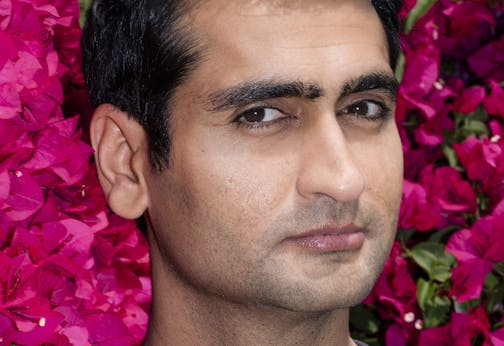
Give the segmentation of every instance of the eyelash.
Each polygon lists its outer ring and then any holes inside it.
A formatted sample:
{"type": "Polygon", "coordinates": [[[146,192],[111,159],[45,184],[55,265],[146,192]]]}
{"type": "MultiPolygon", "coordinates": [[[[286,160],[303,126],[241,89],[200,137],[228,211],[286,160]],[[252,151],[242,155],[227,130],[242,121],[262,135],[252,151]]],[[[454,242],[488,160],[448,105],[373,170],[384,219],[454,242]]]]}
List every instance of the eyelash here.
{"type": "Polygon", "coordinates": [[[238,116],[234,118],[233,123],[239,128],[243,128],[253,130],[258,130],[270,128],[272,126],[279,123],[291,121],[297,119],[297,117],[289,114],[273,106],[265,105],[261,106],[256,106],[241,112],[238,116]],[[268,109],[273,110],[284,115],[277,119],[266,121],[251,122],[241,121],[240,119],[250,112],[268,110],[268,109]]]}
{"type": "MultiPolygon", "coordinates": [[[[273,106],[265,105],[263,106],[256,106],[242,112],[234,118],[233,123],[239,128],[243,128],[253,130],[258,130],[270,128],[272,126],[281,122],[290,121],[297,119],[297,116],[290,115],[273,106]],[[285,115],[277,119],[267,121],[249,122],[241,121],[240,119],[250,112],[267,110],[268,109],[273,110],[285,115]]],[[[382,102],[368,99],[364,99],[355,102],[346,107],[335,115],[339,116],[343,116],[347,115],[356,116],[364,120],[377,122],[391,115],[391,109],[382,102]],[[365,103],[370,103],[379,107],[378,115],[370,117],[360,115],[346,111],[350,108],[356,107],[360,104],[364,104],[365,103]]]]}
{"type": "Polygon", "coordinates": [[[361,119],[369,121],[379,121],[391,115],[391,109],[382,102],[374,100],[368,99],[364,99],[353,103],[345,108],[341,111],[336,114],[339,116],[350,115],[359,117],[361,119]],[[353,107],[357,107],[360,104],[364,104],[365,103],[369,103],[379,107],[378,115],[372,117],[360,115],[355,112],[347,112],[346,110],[353,107]]]}

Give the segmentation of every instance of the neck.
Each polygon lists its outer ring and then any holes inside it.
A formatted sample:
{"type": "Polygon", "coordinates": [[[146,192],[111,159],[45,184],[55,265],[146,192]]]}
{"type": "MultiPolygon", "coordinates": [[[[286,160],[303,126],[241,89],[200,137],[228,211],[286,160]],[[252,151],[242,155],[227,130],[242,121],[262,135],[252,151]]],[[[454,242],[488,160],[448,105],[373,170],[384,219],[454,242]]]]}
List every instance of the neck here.
{"type": "Polygon", "coordinates": [[[294,312],[281,308],[258,304],[248,304],[233,302],[222,297],[207,293],[185,282],[169,265],[166,258],[160,254],[156,246],[151,246],[151,255],[153,286],[153,297],[151,317],[145,345],[211,345],[215,344],[256,345],[272,344],[277,345],[353,345],[348,330],[348,309],[337,309],[332,311],[314,312],[294,312]]]}

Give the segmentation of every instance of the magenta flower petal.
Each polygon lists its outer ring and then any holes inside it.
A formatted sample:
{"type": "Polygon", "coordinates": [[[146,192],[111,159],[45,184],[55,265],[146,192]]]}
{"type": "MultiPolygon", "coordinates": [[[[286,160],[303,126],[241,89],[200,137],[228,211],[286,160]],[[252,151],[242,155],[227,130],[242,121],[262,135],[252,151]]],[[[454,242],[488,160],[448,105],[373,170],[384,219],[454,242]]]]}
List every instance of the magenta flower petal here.
{"type": "Polygon", "coordinates": [[[501,36],[498,40],[490,43],[480,49],[469,58],[468,61],[471,68],[477,75],[487,80],[491,80],[500,81],[504,80],[504,69],[502,69],[504,62],[504,36],[501,36]]]}
{"type": "Polygon", "coordinates": [[[479,140],[474,137],[470,137],[461,144],[454,144],[454,149],[461,163],[467,171],[468,176],[472,180],[477,180],[484,181],[490,178],[496,169],[498,163],[498,159],[502,156],[503,152],[501,147],[497,144],[491,142],[487,139],[479,140]]]}
{"type": "Polygon", "coordinates": [[[42,207],[44,198],[42,191],[37,183],[30,175],[17,171],[19,172],[9,174],[11,190],[10,195],[2,208],[4,213],[12,220],[17,220],[15,221],[24,220],[31,216],[42,207]]]}
{"type": "Polygon", "coordinates": [[[410,182],[405,179],[403,186],[403,198],[400,210],[400,215],[399,220],[400,226],[406,229],[411,228],[415,228],[421,231],[428,230],[436,226],[440,219],[440,208],[438,204],[429,202],[427,199],[427,193],[423,186],[419,184],[410,182]]]}
{"type": "Polygon", "coordinates": [[[121,345],[127,346],[134,344],[134,340],[129,334],[128,330],[121,319],[117,315],[110,313],[106,314],[91,314],[85,317],[89,333],[89,341],[94,345],[106,346],[121,345]]]}
{"type": "Polygon", "coordinates": [[[454,110],[466,114],[471,113],[475,111],[479,105],[484,99],[486,95],[485,88],[480,86],[476,86],[474,87],[468,88],[463,91],[459,98],[457,98],[454,104],[454,110]]]}
{"type": "Polygon", "coordinates": [[[451,278],[453,285],[452,289],[450,291],[450,296],[454,296],[457,302],[462,302],[471,299],[475,299],[479,297],[481,293],[486,275],[492,270],[493,264],[485,260],[475,259],[460,263],[457,267],[455,267],[452,273],[451,278]]]}
{"type": "Polygon", "coordinates": [[[425,167],[421,174],[420,179],[421,184],[428,189],[428,199],[439,204],[442,210],[450,212],[462,212],[475,213],[477,206],[476,196],[472,187],[467,181],[463,179],[458,171],[451,167],[441,167],[434,169],[432,165],[425,167]]]}
{"type": "Polygon", "coordinates": [[[450,238],[446,247],[446,251],[450,253],[456,257],[458,261],[466,261],[478,259],[480,258],[479,250],[471,241],[472,234],[470,229],[463,229],[453,234],[450,238]]]}
{"type": "Polygon", "coordinates": [[[504,119],[504,89],[496,82],[492,80],[490,83],[491,90],[490,94],[484,99],[483,103],[485,108],[488,113],[494,115],[498,115],[504,119]]]}
{"type": "Polygon", "coordinates": [[[19,114],[22,110],[22,104],[20,96],[18,92],[16,83],[17,79],[17,72],[15,68],[14,64],[9,61],[2,67],[0,67],[0,119],[9,119],[13,118],[19,114]]]}
{"type": "Polygon", "coordinates": [[[491,332],[490,335],[490,339],[493,346],[499,346],[504,345],[504,327],[502,327],[498,329],[491,332]]]}
{"type": "Polygon", "coordinates": [[[441,346],[453,346],[453,341],[451,335],[451,326],[448,324],[443,326],[435,328],[429,328],[420,332],[419,341],[418,346],[430,346],[434,345],[441,346]]]}

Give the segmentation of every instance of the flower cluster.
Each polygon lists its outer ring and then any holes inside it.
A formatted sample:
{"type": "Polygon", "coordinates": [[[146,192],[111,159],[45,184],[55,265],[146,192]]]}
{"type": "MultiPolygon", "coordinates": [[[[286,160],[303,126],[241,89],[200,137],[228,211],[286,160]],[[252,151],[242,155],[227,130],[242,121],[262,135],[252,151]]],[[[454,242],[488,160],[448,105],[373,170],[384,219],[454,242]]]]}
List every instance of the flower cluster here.
{"type": "Polygon", "coordinates": [[[500,1],[442,0],[436,1],[408,0],[402,11],[404,30],[402,37],[403,55],[396,73],[401,82],[396,113],[405,156],[405,178],[397,239],[383,274],[363,307],[354,310],[351,316],[353,328],[369,343],[392,345],[504,345],[504,140],[503,136],[504,106],[504,4],[500,1]]]}
{"type": "MultiPolygon", "coordinates": [[[[396,74],[401,82],[396,113],[405,155],[405,178],[398,236],[382,275],[364,304],[350,311],[353,336],[374,345],[504,345],[504,4],[498,0],[406,0],[401,15],[404,22],[402,40],[404,51],[396,74]]],[[[150,299],[149,261],[147,243],[134,224],[109,213],[98,183],[85,130],[90,108],[83,85],[80,61],[79,5],[76,0],[1,0],[0,8],[0,344],[35,345],[139,345],[146,331],[150,299]]]]}
{"type": "Polygon", "coordinates": [[[1,0],[0,8],[0,345],[35,345],[47,344],[60,345],[138,345],[146,332],[150,299],[149,261],[146,241],[138,231],[135,224],[110,215],[98,183],[94,167],[89,164],[92,150],[83,138],[79,116],[83,119],[90,109],[83,84],[80,60],[79,3],[75,0],[1,0]]]}

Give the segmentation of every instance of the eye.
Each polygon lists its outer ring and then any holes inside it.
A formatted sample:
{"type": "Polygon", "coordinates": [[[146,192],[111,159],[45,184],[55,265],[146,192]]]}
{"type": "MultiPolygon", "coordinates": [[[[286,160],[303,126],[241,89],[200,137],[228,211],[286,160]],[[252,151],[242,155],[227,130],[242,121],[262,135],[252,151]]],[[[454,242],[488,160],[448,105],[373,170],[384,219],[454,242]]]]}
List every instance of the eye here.
{"type": "Polygon", "coordinates": [[[269,107],[257,107],[245,111],[240,114],[235,120],[238,124],[246,126],[254,127],[254,128],[258,127],[267,126],[279,120],[284,119],[289,117],[286,114],[275,108],[269,107]]]}
{"type": "Polygon", "coordinates": [[[378,120],[384,117],[389,114],[390,109],[380,102],[372,101],[368,100],[364,100],[355,103],[347,107],[340,112],[340,114],[356,115],[359,117],[369,120],[378,120]]]}

